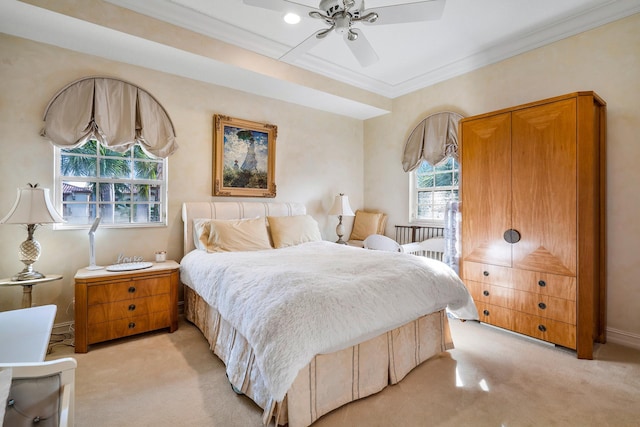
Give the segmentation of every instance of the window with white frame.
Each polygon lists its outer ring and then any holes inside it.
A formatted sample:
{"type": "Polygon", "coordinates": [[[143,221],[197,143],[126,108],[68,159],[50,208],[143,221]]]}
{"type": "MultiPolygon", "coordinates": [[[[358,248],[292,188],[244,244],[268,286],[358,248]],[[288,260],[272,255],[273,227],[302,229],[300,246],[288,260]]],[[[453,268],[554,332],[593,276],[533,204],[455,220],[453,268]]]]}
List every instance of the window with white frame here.
{"type": "Polygon", "coordinates": [[[167,159],[150,156],[137,143],[123,153],[111,150],[93,139],[79,147],[70,149],[55,148],[56,167],[55,171],[56,193],[56,206],[67,222],[59,225],[55,228],[82,228],[92,224],[97,215],[101,217],[101,227],[138,227],[166,225],[167,159]]]}
{"type": "Polygon", "coordinates": [[[448,201],[458,201],[459,179],[460,168],[457,161],[451,157],[448,157],[434,166],[423,160],[419,167],[412,171],[410,177],[411,222],[443,225],[448,201]]]}

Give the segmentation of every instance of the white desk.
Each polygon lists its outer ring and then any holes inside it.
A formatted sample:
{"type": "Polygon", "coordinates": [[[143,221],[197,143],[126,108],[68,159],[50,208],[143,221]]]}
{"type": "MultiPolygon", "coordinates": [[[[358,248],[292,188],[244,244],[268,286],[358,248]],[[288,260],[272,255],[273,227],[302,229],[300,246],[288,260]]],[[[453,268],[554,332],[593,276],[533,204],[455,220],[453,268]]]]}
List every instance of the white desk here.
{"type": "Polygon", "coordinates": [[[36,307],[0,312],[0,363],[42,362],[45,358],[57,309],[56,304],[36,307]]]}

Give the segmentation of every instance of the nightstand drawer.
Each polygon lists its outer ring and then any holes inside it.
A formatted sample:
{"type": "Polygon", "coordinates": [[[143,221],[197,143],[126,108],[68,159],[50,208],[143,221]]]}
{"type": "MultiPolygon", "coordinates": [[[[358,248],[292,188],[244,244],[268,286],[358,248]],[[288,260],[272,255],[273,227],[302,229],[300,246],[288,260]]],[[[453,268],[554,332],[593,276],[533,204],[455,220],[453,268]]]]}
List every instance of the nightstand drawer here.
{"type": "Polygon", "coordinates": [[[97,327],[89,328],[88,333],[88,343],[91,344],[154,330],[170,326],[170,314],[167,310],[163,312],[156,312],[141,316],[137,316],[127,319],[121,319],[103,323],[97,327]]]}
{"type": "Polygon", "coordinates": [[[161,276],[144,278],[133,281],[129,280],[117,282],[113,282],[97,285],[90,286],[87,293],[87,304],[91,305],[114,301],[127,300],[133,298],[138,298],[161,294],[168,294],[170,291],[170,274],[161,276]]]}
{"type": "Polygon", "coordinates": [[[118,301],[110,303],[92,305],[88,307],[88,324],[92,325],[109,321],[126,318],[131,318],[159,311],[167,311],[170,307],[170,296],[167,292],[166,294],[118,301]]]}

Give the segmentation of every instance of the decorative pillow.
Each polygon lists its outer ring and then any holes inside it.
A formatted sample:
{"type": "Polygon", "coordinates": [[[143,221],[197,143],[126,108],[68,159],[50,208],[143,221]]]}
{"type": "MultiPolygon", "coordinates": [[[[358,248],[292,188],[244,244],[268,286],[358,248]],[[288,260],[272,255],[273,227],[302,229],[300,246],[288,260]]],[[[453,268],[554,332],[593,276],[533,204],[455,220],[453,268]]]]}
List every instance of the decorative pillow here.
{"type": "Polygon", "coordinates": [[[202,223],[199,241],[208,252],[222,252],[251,251],[267,249],[272,249],[264,218],[255,218],[253,219],[219,220],[212,219],[202,223]]]}
{"type": "Polygon", "coordinates": [[[211,219],[207,218],[201,219],[193,219],[193,236],[194,246],[198,249],[202,250],[206,250],[206,246],[208,238],[210,231],[210,223],[211,219]]]}
{"type": "Polygon", "coordinates": [[[370,235],[378,233],[379,225],[381,220],[384,215],[383,213],[366,212],[361,210],[356,210],[353,227],[349,240],[363,240],[370,235]]]}
{"type": "Polygon", "coordinates": [[[322,240],[318,224],[310,215],[297,215],[295,216],[268,216],[267,218],[273,243],[275,248],[280,248],[297,245],[302,243],[322,240]]]}

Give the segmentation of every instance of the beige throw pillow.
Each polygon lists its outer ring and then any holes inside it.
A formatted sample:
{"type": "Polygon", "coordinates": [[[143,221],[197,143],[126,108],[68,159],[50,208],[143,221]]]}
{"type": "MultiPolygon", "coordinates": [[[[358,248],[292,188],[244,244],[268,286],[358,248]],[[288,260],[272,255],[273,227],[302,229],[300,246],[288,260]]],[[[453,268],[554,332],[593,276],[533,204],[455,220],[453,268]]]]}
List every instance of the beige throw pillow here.
{"type": "Polygon", "coordinates": [[[201,225],[202,228],[199,239],[208,252],[221,252],[252,251],[268,249],[272,249],[264,218],[255,218],[253,219],[221,220],[212,219],[206,222],[201,225]]]}
{"type": "Polygon", "coordinates": [[[380,213],[367,212],[356,209],[353,227],[350,237],[350,240],[363,240],[370,235],[378,233],[379,224],[384,214],[380,213]]]}
{"type": "Polygon", "coordinates": [[[295,216],[282,216],[278,217],[268,216],[267,218],[273,243],[275,248],[280,248],[297,245],[302,243],[322,240],[318,224],[310,215],[297,215],[295,216]]]}

